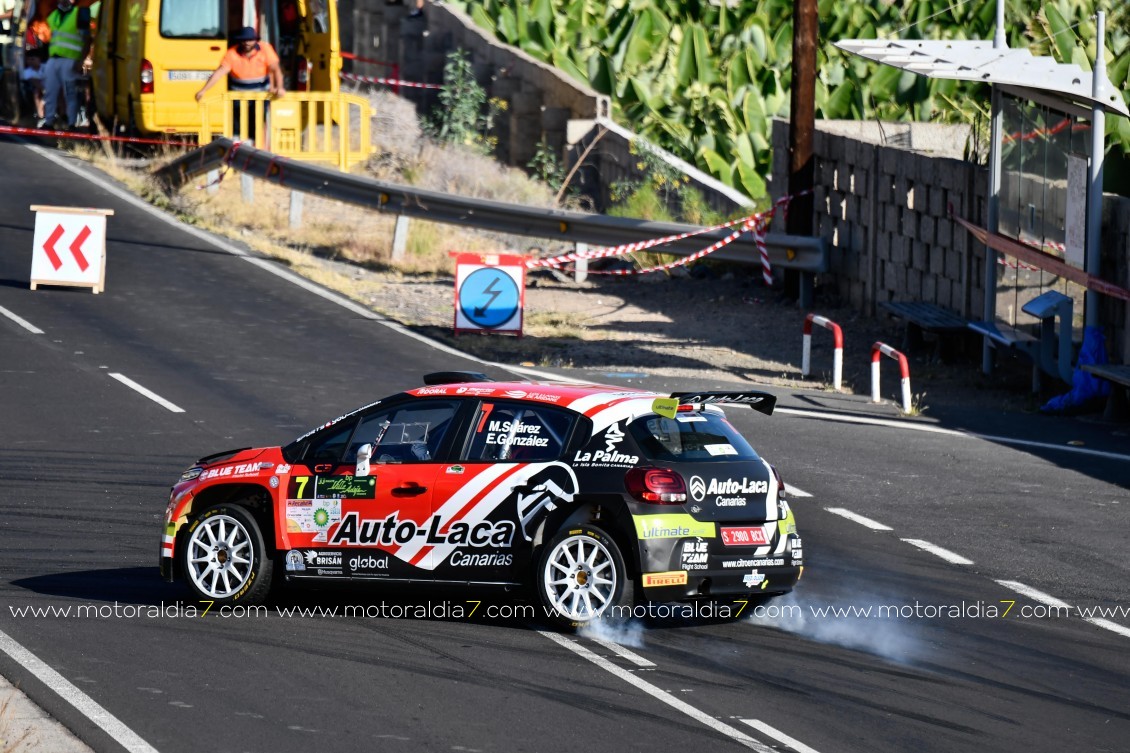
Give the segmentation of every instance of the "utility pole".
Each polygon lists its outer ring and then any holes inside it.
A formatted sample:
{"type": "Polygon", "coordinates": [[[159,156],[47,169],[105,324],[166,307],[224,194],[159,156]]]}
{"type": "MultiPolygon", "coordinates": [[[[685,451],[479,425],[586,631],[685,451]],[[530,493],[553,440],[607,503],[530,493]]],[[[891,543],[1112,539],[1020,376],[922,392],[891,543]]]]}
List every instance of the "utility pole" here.
{"type": "MultiPolygon", "coordinates": [[[[787,190],[789,195],[796,196],[788,207],[786,229],[790,235],[813,236],[814,197],[811,192],[814,186],[813,140],[815,125],[815,91],[818,32],[817,0],[794,0],[792,73],[789,138],[789,173],[787,190]]],[[[784,275],[784,289],[787,297],[799,300],[801,307],[808,308],[813,304],[812,275],[802,275],[799,271],[786,269],[784,275]]]]}

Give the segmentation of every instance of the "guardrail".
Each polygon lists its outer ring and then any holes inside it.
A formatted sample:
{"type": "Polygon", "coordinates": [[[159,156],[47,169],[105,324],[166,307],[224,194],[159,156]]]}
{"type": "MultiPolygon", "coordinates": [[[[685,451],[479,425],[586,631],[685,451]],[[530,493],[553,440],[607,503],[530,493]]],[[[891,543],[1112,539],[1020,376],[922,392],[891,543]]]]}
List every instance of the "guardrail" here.
{"type": "Polygon", "coordinates": [[[368,159],[372,153],[370,133],[371,107],[366,98],[345,93],[329,92],[291,92],[275,99],[265,92],[229,91],[219,96],[207,98],[200,102],[201,122],[200,143],[210,143],[215,135],[238,140],[254,140],[277,156],[303,161],[333,164],[344,172],[368,159]],[[211,126],[216,107],[222,114],[222,132],[214,135],[211,126]]]}
{"type": "MultiPolygon", "coordinates": [[[[679,223],[658,222],[512,204],[477,198],[461,197],[430,190],[389,183],[284,158],[278,155],[223,138],[181,157],[156,172],[155,177],[170,192],[197,176],[226,165],[247,174],[294,190],[385,212],[433,221],[538,238],[610,246],[675,235],[695,230],[696,226],[679,223]]],[[[770,233],[765,236],[771,265],[812,274],[828,271],[829,251],[823,239],[770,233]]],[[[759,249],[749,233],[711,255],[714,259],[761,265],[759,249]]],[[[686,256],[726,236],[727,229],[666,243],[661,251],[686,256]]],[[[812,304],[801,300],[801,306],[812,304]]]]}

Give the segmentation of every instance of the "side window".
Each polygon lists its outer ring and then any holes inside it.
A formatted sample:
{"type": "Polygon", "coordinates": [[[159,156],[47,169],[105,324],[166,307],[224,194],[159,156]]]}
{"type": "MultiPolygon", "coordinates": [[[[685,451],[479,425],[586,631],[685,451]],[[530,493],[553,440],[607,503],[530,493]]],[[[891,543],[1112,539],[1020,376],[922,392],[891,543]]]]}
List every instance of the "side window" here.
{"type": "Polygon", "coordinates": [[[489,401],[484,401],[472,425],[472,435],[465,458],[469,462],[526,462],[552,460],[561,457],[575,420],[574,415],[563,410],[545,406],[489,401]]]}
{"type": "Polygon", "coordinates": [[[356,424],[356,419],[348,421],[344,421],[340,425],[330,429],[328,434],[314,439],[305,453],[304,460],[307,464],[312,465],[322,463],[337,463],[341,458],[356,424]]]}
{"type": "Polygon", "coordinates": [[[457,411],[457,402],[429,400],[411,403],[378,412],[363,419],[357,431],[353,436],[345,459],[347,463],[355,462],[358,450],[366,443],[373,445],[372,460],[378,463],[426,462],[436,459],[444,439],[452,425],[457,411]]]}

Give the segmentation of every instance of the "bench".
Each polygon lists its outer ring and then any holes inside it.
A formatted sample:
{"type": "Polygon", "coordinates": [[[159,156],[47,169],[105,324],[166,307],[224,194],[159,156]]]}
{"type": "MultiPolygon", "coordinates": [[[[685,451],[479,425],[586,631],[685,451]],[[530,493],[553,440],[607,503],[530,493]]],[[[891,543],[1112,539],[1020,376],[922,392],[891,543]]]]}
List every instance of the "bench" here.
{"type": "Polygon", "coordinates": [[[1118,420],[1130,418],[1130,365],[1092,364],[1083,364],[1082,369],[1094,375],[1111,383],[1111,392],[1107,400],[1104,417],[1111,420],[1118,420]]]}
{"type": "Polygon", "coordinates": [[[1047,373],[1071,384],[1073,376],[1072,362],[1074,351],[1072,336],[1073,299],[1056,291],[1047,291],[1024,305],[1021,310],[1039,321],[1039,337],[1017,328],[986,321],[970,322],[968,328],[982,335],[995,345],[1016,349],[1031,358],[1033,365],[1033,392],[1039,391],[1041,373],[1047,373]]]}
{"type": "MultiPolygon", "coordinates": [[[[903,351],[909,354],[915,351],[923,342],[922,332],[928,332],[941,336],[967,333],[967,320],[948,310],[935,304],[919,301],[889,301],[879,303],[880,307],[887,311],[890,315],[903,320],[906,325],[902,347],[903,351]]],[[[943,338],[939,336],[934,356],[936,360],[942,360],[943,338]]]]}

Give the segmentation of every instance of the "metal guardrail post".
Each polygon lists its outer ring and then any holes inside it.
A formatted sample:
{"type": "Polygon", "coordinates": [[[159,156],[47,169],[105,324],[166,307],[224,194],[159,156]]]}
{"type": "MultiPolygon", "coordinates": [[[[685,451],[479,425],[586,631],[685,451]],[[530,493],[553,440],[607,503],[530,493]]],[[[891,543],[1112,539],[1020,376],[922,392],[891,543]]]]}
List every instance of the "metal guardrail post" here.
{"type": "MultiPolygon", "coordinates": [[[[582,283],[586,281],[588,276],[588,258],[579,258],[575,263],[575,283],[582,283]]],[[[588,244],[579,242],[574,245],[574,252],[580,255],[588,251],[588,244]]]]}
{"type": "Polygon", "coordinates": [[[397,216],[394,229],[391,253],[391,260],[395,262],[403,261],[406,255],[407,247],[407,239],[410,223],[409,218],[402,214],[397,216]]]}
{"type": "Polygon", "coordinates": [[[290,194],[289,219],[289,227],[293,229],[301,228],[304,202],[304,195],[301,191],[292,190],[290,194]]]}

